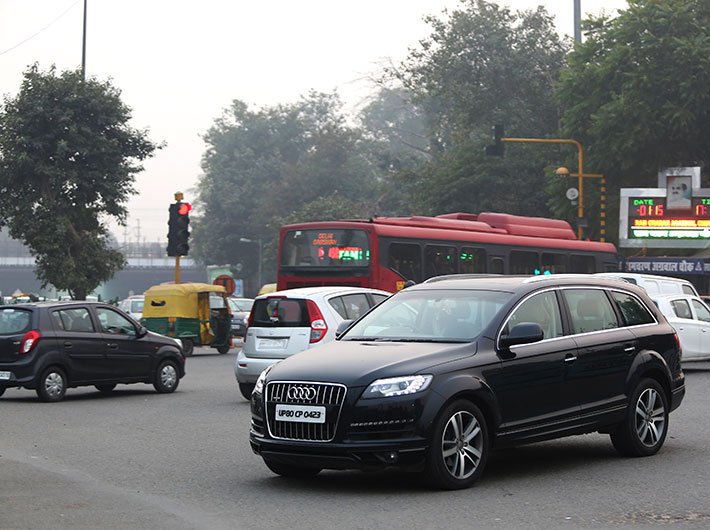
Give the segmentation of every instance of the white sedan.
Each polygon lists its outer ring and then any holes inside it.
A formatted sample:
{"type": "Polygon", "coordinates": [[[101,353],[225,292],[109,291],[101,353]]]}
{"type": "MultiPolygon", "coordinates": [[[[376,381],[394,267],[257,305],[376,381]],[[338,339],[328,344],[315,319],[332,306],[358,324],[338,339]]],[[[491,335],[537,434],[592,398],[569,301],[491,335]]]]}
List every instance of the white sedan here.
{"type": "Polygon", "coordinates": [[[710,310],[704,301],[697,296],[676,294],[672,295],[651,295],[652,300],[659,308],[669,322],[677,331],[680,341],[683,354],[683,361],[695,361],[710,360],[710,310]]]}

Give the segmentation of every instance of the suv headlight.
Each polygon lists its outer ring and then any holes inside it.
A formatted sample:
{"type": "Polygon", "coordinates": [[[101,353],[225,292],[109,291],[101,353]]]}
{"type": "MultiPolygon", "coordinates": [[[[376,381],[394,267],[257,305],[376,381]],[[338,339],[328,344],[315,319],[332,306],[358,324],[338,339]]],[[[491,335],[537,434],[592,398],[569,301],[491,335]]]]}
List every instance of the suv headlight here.
{"type": "Polygon", "coordinates": [[[182,341],[178,338],[173,338],[173,339],[177,344],[180,348],[181,350],[183,349],[183,345],[182,341]]]}
{"type": "Polygon", "coordinates": [[[274,363],[262,371],[257,380],[254,388],[253,393],[262,394],[266,377],[270,370],[278,363],[274,363]]]}
{"type": "Polygon", "coordinates": [[[428,387],[433,378],[433,375],[413,375],[383,379],[379,379],[370,384],[365,391],[362,398],[373,398],[390,397],[411,394],[423,391],[428,387]]]}

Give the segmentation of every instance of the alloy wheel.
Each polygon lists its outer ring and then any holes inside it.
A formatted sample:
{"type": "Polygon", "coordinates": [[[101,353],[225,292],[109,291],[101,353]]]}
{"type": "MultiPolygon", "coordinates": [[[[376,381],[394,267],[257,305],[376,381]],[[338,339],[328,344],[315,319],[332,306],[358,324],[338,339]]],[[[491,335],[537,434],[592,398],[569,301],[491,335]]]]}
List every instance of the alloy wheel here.
{"type": "Polygon", "coordinates": [[[482,457],[483,449],[483,437],[481,428],[475,416],[469,412],[459,410],[448,421],[442,435],[441,448],[445,466],[451,476],[457,479],[465,479],[471,476],[477,469],[482,457]]]}
{"type": "Polygon", "coordinates": [[[635,426],[640,442],[647,447],[653,447],[662,439],[665,428],[665,411],[663,399],[654,388],[647,388],[640,395],[636,405],[635,416],[635,426]]]}

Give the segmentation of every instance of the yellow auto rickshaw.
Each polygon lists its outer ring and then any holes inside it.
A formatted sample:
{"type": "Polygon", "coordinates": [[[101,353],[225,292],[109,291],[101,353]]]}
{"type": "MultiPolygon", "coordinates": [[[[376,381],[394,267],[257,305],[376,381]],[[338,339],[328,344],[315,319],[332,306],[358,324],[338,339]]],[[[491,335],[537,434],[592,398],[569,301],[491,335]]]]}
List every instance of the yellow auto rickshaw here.
{"type": "Polygon", "coordinates": [[[186,356],[192,355],[194,346],[210,346],[216,348],[220,354],[228,353],[231,343],[231,313],[227,299],[227,294],[224,286],[199,283],[181,283],[179,284],[163,284],[151,287],[145,293],[142,322],[147,329],[160,334],[180,339],[183,345],[183,351],[186,356]]]}

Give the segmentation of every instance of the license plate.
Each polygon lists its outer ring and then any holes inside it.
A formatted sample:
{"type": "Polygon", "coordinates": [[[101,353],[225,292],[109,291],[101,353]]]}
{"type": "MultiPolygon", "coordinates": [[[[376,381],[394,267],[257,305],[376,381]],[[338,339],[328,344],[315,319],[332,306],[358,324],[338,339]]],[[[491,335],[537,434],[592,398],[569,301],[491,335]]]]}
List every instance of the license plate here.
{"type": "Polygon", "coordinates": [[[325,418],[326,414],[325,407],[321,406],[282,405],[277,403],[276,408],[276,420],[278,421],[310,423],[325,423],[325,418]]]}
{"type": "Polygon", "coordinates": [[[261,338],[257,340],[257,347],[260,349],[285,349],[289,340],[285,338],[276,339],[266,338],[261,338]]]}
{"type": "Polygon", "coordinates": [[[0,380],[9,380],[11,376],[11,372],[7,371],[0,371],[0,380]]]}

